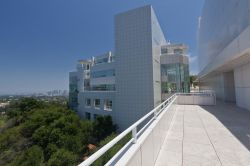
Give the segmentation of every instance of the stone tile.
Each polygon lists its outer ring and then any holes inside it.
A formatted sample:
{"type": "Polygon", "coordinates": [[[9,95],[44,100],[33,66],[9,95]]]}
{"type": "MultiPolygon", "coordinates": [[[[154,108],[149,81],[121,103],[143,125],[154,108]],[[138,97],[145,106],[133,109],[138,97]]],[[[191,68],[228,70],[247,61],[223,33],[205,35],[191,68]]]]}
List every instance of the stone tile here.
{"type": "Polygon", "coordinates": [[[177,153],[182,153],[182,141],[178,140],[171,139],[167,139],[165,145],[163,147],[164,150],[177,153]]]}
{"type": "Polygon", "coordinates": [[[211,145],[210,141],[207,136],[207,135],[202,134],[198,133],[193,134],[191,133],[185,133],[184,136],[184,143],[189,143],[187,142],[202,144],[211,145]]]}
{"type": "Polygon", "coordinates": [[[213,144],[216,150],[219,149],[224,150],[222,149],[236,150],[240,150],[245,147],[243,146],[245,145],[240,144],[242,143],[240,142],[235,138],[233,137],[229,137],[222,135],[219,135],[215,136],[210,136],[212,144],[213,144]]]}
{"type": "Polygon", "coordinates": [[[168,139],[174,140],[178,140],[182,141],[183,139],[183,132],[170,132],[168,136],[168,139]]]}
{"type": "Polygon", "coordinates": [[[195,128],[188,126],[186,126],[186,122],[184,128],[185,132],[184,130],[185,134],[187,133],[192,134],[199,134],[206,135],[206,130],[205,132],[204,127],[200,128],[195,128]]]}
{"type": "Polygon", "coordinates": [[[217,160],[218,158],[214,150],[212,145],[208,145],[195,143],[188,142],[184,142],[183,147],[183,153],[184,157],[186,155],[191,155],[201,157],[199,158],[204,158],[210,160],[217,160]]]}
{"type": "Polygon", "coordinates": [[[250,164],[250,152],[246,149],[240,151],[236,151],[236,155],[239,161],[242,166],[249,166],[250,164]]]}
{"type": "Polygon", "coordinates": [[[158,166],[182,166],[182,153],[170,152],[171,151],[162,150],[159,155],[159,158],[157,160],[155,165],[158,166]]]}
{"type": "Polygon", "coordinates": [[[202,129],[203,127],[200,121],[196,121],[196,122],[191,120],[190,122],[185,121],[185,127],[188,127],[194,129],[195,128],[202,129]]]}
{"type": "Polygon", "coordinates": [[[218,103],[216,107],[185,106],[178,106],[178,112],[175,117],[173,125],[157,160],[156,165],[169,166],[167,165],[199,166],[220,166],[221,164],[224,166],[249,166],[250,160],[250,112],[244,111],[230,104],[218,103]],[[183,140],[183,148],[180,147],[183,140]],[[181,153],[181,149],[183,150],[183,154],[181,153]]]}
{"type": "Polygon", "coordinates": [[[204,157],[196,156],[194,155],[184,154],[183,159],[183,166],[221,166],[221,164],[219,160],[218,159],[214,160],[209,159],[204,157]]]}
{"type": "Polygon", "coordinates": [[[183,123],[174,123],[172,127],[172,130],[170,131],[175,132],[183,132],[183,123]]]}
{"type": "Polygon", "coordinates": [[[216,150],[216,151],[223,166],[242,166],[235,152],[236,151],[229,151],[225,149],[223,150],[216,150]]]}
{"type": "Polygon", "coordinates": [[[225,127],[223,128],[215,128],[217,129],[212,128],[214,129],[208,128],[206,125],[206,129],[207,133],[211,136],[212,139],[213,136],[216,137],[219,135],[223,135],[223,137],[234,137],[232,133],[227,129],[225,127]]]}

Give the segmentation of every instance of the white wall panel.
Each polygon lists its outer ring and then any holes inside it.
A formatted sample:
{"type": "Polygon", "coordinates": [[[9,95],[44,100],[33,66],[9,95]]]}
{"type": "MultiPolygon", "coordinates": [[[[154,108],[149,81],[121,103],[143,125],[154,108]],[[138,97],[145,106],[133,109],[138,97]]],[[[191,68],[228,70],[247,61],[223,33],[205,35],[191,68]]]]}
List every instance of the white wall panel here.
{"type": "Polygon", "coordinates": [[[119,14],[115,16],[115,38],[116,70],[116,110],[114,118],[118,123],[119,128],[121,131],[125,129],[130,125],[154,108],[161,101],[160,64],[155,61],[155,59],[160,62],[160,49],[159,45],[166,41],[161,30],[159,24],[152,8],[150,5],[147,6],[135,9],[119,14]]]}
{"type": "Polygon", "coordinates": [[[238,106],[244,108],[248,110],[250,110],[250,75],[250,63],[247,64],[242,66],[235,69],[234,72],[235,79],[235,83],[236,91],[235,89],[236,95],[236,102],[238,106]]]}

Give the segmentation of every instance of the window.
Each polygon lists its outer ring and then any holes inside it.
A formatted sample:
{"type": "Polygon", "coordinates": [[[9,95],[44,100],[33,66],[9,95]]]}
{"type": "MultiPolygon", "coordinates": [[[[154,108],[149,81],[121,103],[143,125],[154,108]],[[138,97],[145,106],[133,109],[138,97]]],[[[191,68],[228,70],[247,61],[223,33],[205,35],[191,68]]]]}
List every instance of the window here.
{"type": "Polygon", "coordinates": [[[91,88],[91,90],[96,91],[115,91],[115,84],[101,84],[99,85],[93,85],[91,88]]]}
{"type": "Polygon", "coordinates": [[[112,100],[105,100],[104,103],[104,110],[108,111],[112,111],[112,100]]]}
{"type": "Polygon", "coordinates": [[[90,69],[90,65],[88,63],[86,66],[86,70],[89,70],[90,69]]]}
{"type": "Polygon", "coordinates": [[[95,99],[94,102],[94,107],[99,109],[100,107],[100,99],[95,99]]]}
{"type": "Polygon", "coordinates": [[[91,107],[91,99],[86,99],[85,102],[85,106],[87,107],[91,107]]]}
{"type": "Polygon", "coordinates": [[[110,56],[110,62],[114,62],[115,60],[115,56],[110,56]]]}
{"type": "Polygon", "coordinates": [[[97,78],[106,77],[110,77],[115,76],[115,70],[114,69],[110,69],[110,70],[95,71],[92,71],[91,74],[91,78],[97,78]]]}
{"type": "Polygon", "coordinates": [[[73,84],[71,83],[70,82],[69,87],[70,92],[76,92],[77,90],[77,84],[73,84]]]}
{"type": "Polygon", "coordinates": [[[108,63],[108,57],[104,56],[106,57],[95,57],[94,64],[95,62],[95,65],[104,63],[108,63]]]}
{"type": "Polygon", "coordinates": [[[87,112],[85,112],[85,118],[89,120],[91,119],[91,114],[87,112]]]}
{"type": "Polygon", "coordinates": [[[177,54],[183,54],[183,50],[181,49],[174,49],[174,53],[177,54]]]}
{"type": "Polygon", "coordinates": [[[162,48],[161,50],[161,54],[167,54],[168,52],[168,48],[162,48]]]}
{"type": "Polygon", "coordinates": [[[84,82],[84,87],[89,87],[90,85],[90,80],[89,79],[85,79],[84,82]]]}
{"type": "Polygon", "coordinates": [[[100,115],[95,114],[94,115],[94,119],[95,119],[100,115]]]}

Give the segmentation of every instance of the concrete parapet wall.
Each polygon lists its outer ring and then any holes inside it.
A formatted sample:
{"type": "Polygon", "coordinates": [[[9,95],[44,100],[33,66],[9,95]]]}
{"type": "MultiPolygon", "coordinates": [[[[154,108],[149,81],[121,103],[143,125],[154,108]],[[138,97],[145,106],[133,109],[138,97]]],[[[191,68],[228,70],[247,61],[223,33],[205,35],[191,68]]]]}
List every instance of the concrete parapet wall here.
{"type": "Polygon", "coordinates": [[[179,94],[177,100],[177,104],[182,105],[216,105],[216,98],[215,94],[179,94]]]}
{"type": "Polygon", "coordinates": [[[116,164],[117,165],[121,165],[134,166],[136,165],[151,166],[155,164],[157,158],[168,132],[175,112],[176,106],[174,103],[170,108],[157,118],[143,133],[138,139],[136,144],[133,144],[123,156],[116,164]]]}

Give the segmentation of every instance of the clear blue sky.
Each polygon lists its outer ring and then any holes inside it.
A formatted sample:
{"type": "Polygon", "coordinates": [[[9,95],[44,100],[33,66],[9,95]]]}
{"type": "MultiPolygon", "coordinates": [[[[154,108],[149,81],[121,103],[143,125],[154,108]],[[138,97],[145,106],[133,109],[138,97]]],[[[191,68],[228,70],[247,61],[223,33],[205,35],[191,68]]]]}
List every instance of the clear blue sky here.
{"type": "Polygon", "coordinates": [[[55,89],[68,89],[68,72],[74,70],[75,66],[77,60],[100,54],[113,49],[114,45],[113,19],[115,14],[144,5],[152,4],[167,39],[173,42],[180,42],[188,45],[191,58],[191,73],[197,72],[195,65],[196,47],[196,37],[198,21],[198,17],[200,16],[204,0],[105,0],[0,0],[0,94],[7,93],[40,92],[55,89]]]}

